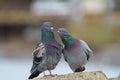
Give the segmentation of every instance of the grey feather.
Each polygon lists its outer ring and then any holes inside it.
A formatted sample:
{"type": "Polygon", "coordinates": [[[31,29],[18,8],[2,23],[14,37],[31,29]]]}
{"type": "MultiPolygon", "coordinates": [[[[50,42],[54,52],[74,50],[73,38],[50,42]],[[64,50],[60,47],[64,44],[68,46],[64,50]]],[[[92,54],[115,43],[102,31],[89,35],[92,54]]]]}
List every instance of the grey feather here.
{"type": "Polygon", "coordinates": [[[84,51],[87,57],[87,60],[89,60],[90,56],[94,55],[93,54],[92,50],[91,50],[86,42],[82,40],[80,40],[80,43],[81,47],[84,51]]]}

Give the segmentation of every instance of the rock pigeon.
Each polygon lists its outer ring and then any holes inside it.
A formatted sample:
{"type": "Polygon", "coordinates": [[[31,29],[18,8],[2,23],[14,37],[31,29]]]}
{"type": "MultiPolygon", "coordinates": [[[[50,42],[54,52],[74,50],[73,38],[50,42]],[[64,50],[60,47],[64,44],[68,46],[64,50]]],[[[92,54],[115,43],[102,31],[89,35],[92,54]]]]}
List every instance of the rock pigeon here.
{"type": "Polygon", "coordinates": [[[38,76],[39,74],[47,70],[51,73],[49,74],[52,75],[51,70],[53,70],[56,66],[60,60],[61,58],[62,53],[62,49],[63,49],[61,45],[55,40],[53,30],[52,31],[53,27],[53,24],[50,22],[44,22],[41,26],[41,40],[37,45],[35,49],[32,54],[33,54],[33,64],[31,70],[31,76],[30,74],[29,79],[31,79],[38,76]]]}
{"type": "Polygon", "coordinates": [[[65,60],[69,65],[73,72],[81,72],[85,70],[85,65],[89,59],[92,54],[93,56],[93,53],[91,49],[89,47],[86,42],[82,40],[78,40],[78,39],[70,35],[68,31],[64,28],[59,28],[58,31],[58,33],[64,45],[63,55],[65,60]]]}

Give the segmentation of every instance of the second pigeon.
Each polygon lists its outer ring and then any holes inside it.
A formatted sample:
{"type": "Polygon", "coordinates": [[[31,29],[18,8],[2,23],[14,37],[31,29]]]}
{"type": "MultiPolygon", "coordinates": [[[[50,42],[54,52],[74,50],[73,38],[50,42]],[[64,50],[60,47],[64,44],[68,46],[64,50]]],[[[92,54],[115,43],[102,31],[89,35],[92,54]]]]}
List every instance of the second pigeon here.
{"type": "Polygon", "coordinates": [[[70,35],[66,29],[64,28],[60,28],[58,31],[58,33],[64,45],[64,49],[63,54],[66,61],[69,65],[73,72],[81,72],[85,70],[85,65],[89,59],[91,55],[93,55],[92,51],[89,47],[86,42],[82,40],[78,40],[78,39],[70,35]]]}

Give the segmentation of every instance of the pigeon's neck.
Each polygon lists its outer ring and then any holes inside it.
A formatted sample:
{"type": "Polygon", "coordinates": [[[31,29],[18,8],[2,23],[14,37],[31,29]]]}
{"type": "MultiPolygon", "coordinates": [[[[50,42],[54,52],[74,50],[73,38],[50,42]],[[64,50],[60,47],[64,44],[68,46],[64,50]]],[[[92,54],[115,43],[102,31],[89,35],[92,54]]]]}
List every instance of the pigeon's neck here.
{"type": "Polygon", "coordinates": [[[55,41],[54,35],[53,32],[42,30],[41,33],[42,31],[41,35],[42,33],[41,37],[41,41],[45,42],[48,41],[55,41]]]}
{"type": "Polygon", "coordinates": [[[72,36],[66,36],[62,38],[62,40],[65,46],[66,47],[70,46],[74,44],[74,38],[73,40],[72,36]]]}
{"type": "Polygon", "coordinates": [[[68,41],[64,43],[65,45],[65,49],[67,50],[71,50],[78,47],[79,45],[79,41],[76,39],[72,37],[71,40],[72,41],[68,41]]]}
{"type": "Polygon", "coordinates": [[[65,40],[63,40],[63,42],[66,46],[73,45],[73,40],[68,39],[67,41],[65,40]]]}

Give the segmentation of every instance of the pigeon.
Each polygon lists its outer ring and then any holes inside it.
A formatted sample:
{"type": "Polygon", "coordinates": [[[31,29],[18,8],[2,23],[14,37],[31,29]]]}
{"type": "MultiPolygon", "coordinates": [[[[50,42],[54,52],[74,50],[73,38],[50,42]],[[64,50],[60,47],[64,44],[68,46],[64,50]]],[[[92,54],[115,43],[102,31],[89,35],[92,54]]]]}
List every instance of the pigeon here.
{"type": "Polygon", "coordinates": [[[62,53],[62,49],[63,49],[61,44],[60,44],[55,40],[53,30],[53,24],[50,22],[44,22],[41,26],[41,40],[37,45],[32,54],[33,56],[33,64],[31,70],[30,69],[31,74],[28,79],[32,79],[36,77],[41,73],[44,72],[44,77],[45,75],[45,71],[47,70],[49,71],[49,75],[52,75],[51,70],[55,69],[55,68],[59,62],[61,58],[62,53]]]}
{"type": "Polygon", "coordinates": [[[85,70],[85,66],[87,62],[88,61],[89,61],[90,56],[94,54],[93,53],[92,50],[91,50],[86,42],[82,40],[80,40],[70,35],[68,31],[64,28],[59,28],[58,31],[58,33],[64,45],[63,55],[65,60],[68,64],[73,72],[81,72],[85,70]]]}

